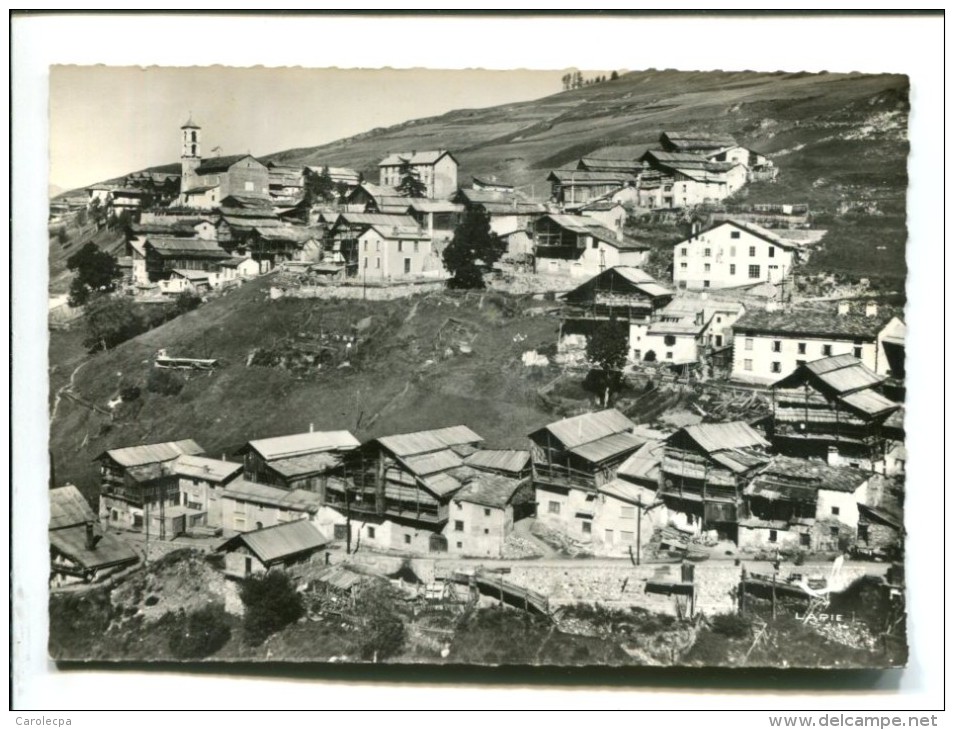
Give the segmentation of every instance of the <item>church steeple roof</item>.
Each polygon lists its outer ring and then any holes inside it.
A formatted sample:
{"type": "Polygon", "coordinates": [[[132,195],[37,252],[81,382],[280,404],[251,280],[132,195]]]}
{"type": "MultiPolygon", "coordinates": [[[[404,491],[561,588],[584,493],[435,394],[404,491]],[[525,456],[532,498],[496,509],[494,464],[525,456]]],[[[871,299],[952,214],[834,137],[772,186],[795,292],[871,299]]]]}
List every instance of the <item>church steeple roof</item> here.
{"type": "Polygon", "coordinates": [[[190,115],[186,123],[181,126],[180,129],[200,129],[199,125],[196,124],[193,120],[190,111],[190,115]]]}

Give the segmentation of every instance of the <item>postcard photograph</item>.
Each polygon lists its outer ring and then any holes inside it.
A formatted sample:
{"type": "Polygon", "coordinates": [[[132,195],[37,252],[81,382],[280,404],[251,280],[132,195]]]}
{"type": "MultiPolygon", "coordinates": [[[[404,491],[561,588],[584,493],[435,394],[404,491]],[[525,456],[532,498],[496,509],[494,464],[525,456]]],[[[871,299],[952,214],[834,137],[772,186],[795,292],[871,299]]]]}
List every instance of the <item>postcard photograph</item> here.
{"type": "Polygon", "coordinates": [[[49,657],[58,662],[311,662],[479,665],[885,668],[905,666],[905,338],[909,79],[901,74],[593,69],[479,71],[58,65],[50,70],[49,311],[49,657]]]}

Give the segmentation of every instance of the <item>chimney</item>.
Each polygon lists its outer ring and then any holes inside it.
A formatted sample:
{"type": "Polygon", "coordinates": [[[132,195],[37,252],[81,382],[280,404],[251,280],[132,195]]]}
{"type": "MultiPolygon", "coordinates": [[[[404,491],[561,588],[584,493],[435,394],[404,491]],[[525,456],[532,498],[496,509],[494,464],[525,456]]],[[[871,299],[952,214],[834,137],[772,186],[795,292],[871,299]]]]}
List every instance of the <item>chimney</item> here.
{"type": "Polygon", "coordinates": [[[309,425],[309,432],[312,433],[314,432],[314,425],[315,424],[311,423],[309,425]]]}
{"type": "Polygon", "coordinates": [[[847,301],[840,301],[837,306],[837,312],[839,316],[844,316],[850,314],[850,303],[847,301]]]}
{"type": "Polygon", "coordinates": [[[865,317],[873,317],[877,316],[878,312],[878,304],[874,301],[868,301],[865,306],[865,317]]]}
{"type": "Polygon", "coordinates": [[[828,446],[828,455],[827,462],[829,466],[837,466],[839,461],[840,453],[838,447],[834,446],[828,446]]]}
{"type": "Polygon", "coordinates": [[[85,541],[86,549],[90,550],[94,550],[99,541],[102,539],[102,535],[94,535],[94,526],[92,522],[87,522],[85,526],[86,530],[85,537],[85,541]]]}

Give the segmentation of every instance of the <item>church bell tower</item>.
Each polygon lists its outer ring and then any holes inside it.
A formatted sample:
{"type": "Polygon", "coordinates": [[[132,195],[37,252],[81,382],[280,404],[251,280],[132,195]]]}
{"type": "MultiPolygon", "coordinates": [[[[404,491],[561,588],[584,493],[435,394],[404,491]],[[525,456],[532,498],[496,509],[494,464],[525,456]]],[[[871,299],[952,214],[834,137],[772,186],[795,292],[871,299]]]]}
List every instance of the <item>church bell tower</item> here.
{"type": "Polygon", "coordinates": [[[198,178],[196,171],[201,163],[201,129],[192,119],[190,114],[189,120],[180,128],[181,132],[181,175],[180,192],[182,193],[197,186],[198,178]]]}

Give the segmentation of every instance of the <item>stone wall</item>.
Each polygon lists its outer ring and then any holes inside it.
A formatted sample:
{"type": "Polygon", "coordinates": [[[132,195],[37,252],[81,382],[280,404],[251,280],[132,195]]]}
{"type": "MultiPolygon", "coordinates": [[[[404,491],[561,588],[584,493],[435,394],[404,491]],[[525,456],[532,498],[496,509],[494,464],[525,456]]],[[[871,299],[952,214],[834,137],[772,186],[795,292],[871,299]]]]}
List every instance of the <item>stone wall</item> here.
{"type": "Polygon", "coordinates": [[[409,297],[415,295],[443,291],[445,287],[445,279],[429,279],[382,284],[377,282],[364,284],[356,281],[338,282],[326,285],[293,287],[289,288],[272,287],[270,295],[272,299],[284,297],[307,299],[364,299],[374,301],[387,301],[409,297]]]}

